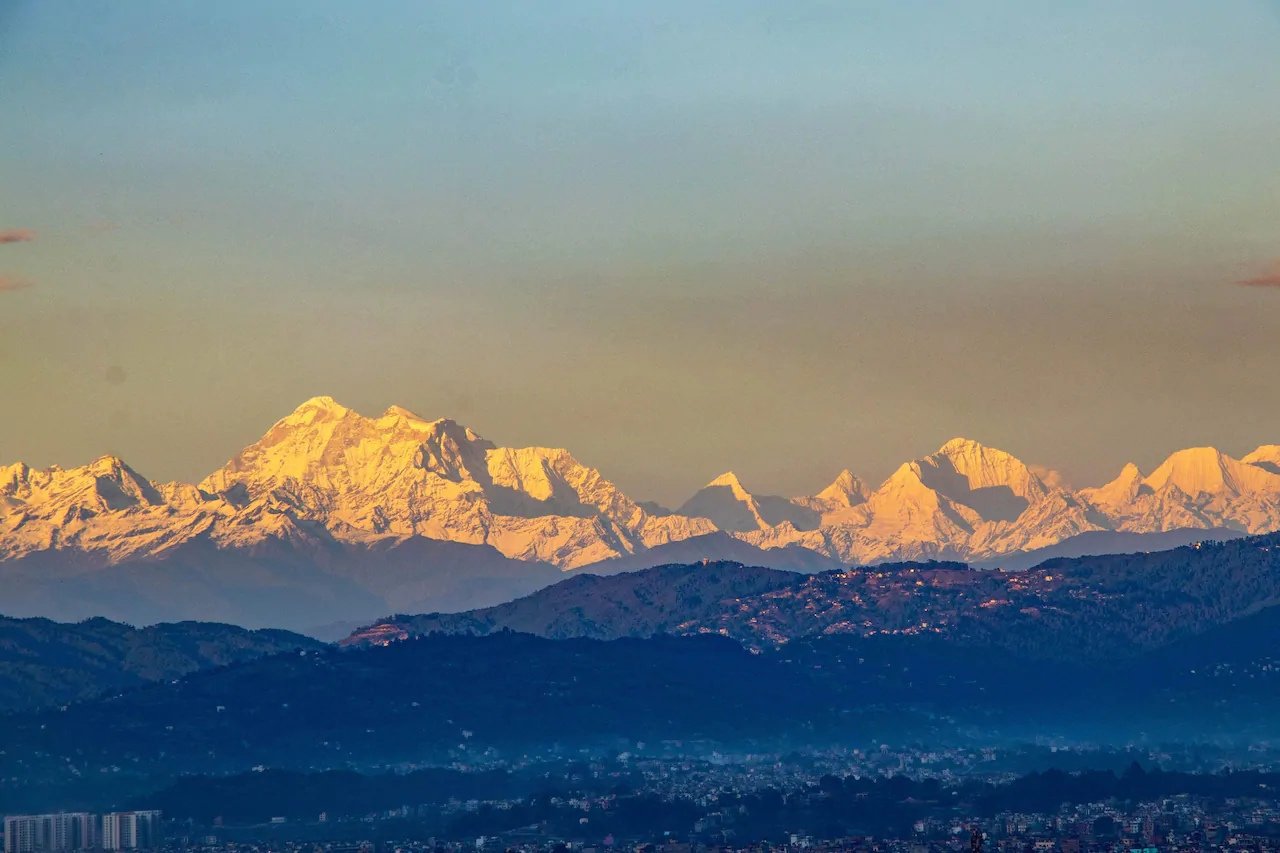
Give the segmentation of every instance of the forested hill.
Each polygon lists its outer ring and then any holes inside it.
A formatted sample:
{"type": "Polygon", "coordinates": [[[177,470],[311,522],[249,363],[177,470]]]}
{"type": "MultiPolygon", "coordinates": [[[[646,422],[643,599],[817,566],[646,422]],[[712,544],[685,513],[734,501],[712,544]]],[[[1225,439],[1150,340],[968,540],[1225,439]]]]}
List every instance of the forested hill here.
{"type": "Polygon", "coordinates": [[[801,638],[824,636],[923,636],[940,638],[955,646],[1007,650],[1021,657],[1080,662],[1125,659],[1230,623],[1280,602],[1280,533],[1222,542],[1210,541],[1161,552],[1053,559],[1023,573],[974,570],[957,563],[902,563],[805,575],[724,563],[667,566],[603,578],[575,577],[511,603],[466,613],[391,617],[353,634],[347,644],[383,643],[432,632],[482,634],[511,629],[552,638],[649,636],[658,633],[720,633],[755,647],[775,646],[801,638]]]}
{"type": "Polygon", "coordinates": [[[249,630],[225,624],[197,622],[166,623],[139,628],[99,618],[76,623],[60,623],[38,618],[16,619],[0,616],[0,711],[33,708],[93,697],[106,691],[177,677],[205,668],[241,662],[284,651],[315,649],[323,644],[310,638],[282,630],[249,630]]]}

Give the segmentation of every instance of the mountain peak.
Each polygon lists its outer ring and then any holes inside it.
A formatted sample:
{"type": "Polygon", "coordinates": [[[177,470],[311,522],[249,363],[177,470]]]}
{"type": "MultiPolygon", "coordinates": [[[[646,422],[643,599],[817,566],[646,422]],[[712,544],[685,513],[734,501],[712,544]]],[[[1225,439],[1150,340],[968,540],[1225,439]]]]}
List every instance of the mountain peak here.
{"type": "Polygon", "coordinates": [[[136,473],[119,457],[108,453],[98,457],[85,466],[84,470],[96,476],[109,475],[124,471],[136,473]]]}
{"type": "Polygon", "coordinates": [[[26,480],[30,473],[31,469],[23,461],[18,461],[10,465],[0,465],[0,490],[17,488],[18,484],[26,480]]]}
{"type": "Polygon", "coordinates": [[[728,471],[713,479],[698,491],[677,510],[679,514],[689,517],[710,519],[719,529],[731,532],[742,532],[762,529],[769,526],[761,517],[758,504],[754,496],[746,490],[735,473],[728,471]]]}
{"type": "Polygon", "coordinates": [[[962,437],[955,437],[944,443],[936,453],[943,455],[976,451],[987,450],[986,446],[975,440],[962,437]]]}
{"type": "Polygon", "coordinates": [[[1173,453],[1145,479],[1152,488],[1158,489],[1171,482],[1192,496],[1200,492],[1211,492],[1220,490],[1223,484],[1226,455],[1209,445],[1182,449],[1173,453]]]}
{"type": "Polygon", "coordinates": [[[866,501],[867,491],[864,483],[848,469],[843,469],[832,483],[815,496],[819,500],[847,507],[866,501]]]}
{"type": "Polygon", "coordinates": [[[987,521],[1013,521],[1031,504],[1047,495],[1050,489],[1021,460],[1006,451],[986,446],[974,440],[958,437],[949,441],[936,453],[915,461],[915,472],[922,484],[951,501],[967,506],[987,521]]]}
{"type": "Polygon", "coordinates": [[[330,396],[324,395],[310,398],[295,408],[282,422],[292,424],[307,424],[339,419],[351,413],[351,410],[339,403],[330,396]]]}
{"type": "Polygon", "coordinates": [[[417,414],[401,406],[393,404],[382,413],[381,417],[385,418],[398,417],[414,420],[425,420],[417,414]]]}
{"type": "Polygon", "coordinates": [[[1120,473],[1116,479],[1121,481],[1128,482],[1140,480],[1143,478],[1142,472],[1135,463],[1129,462],[1124,465],[1120,473]]]}
{"type": "Polygon", "coordinates": [[[347,408],[338,403],[333,397],[326,395],[320,395],[308,399],[298,406],[295,411],[314,409],[330,411],[347,411],[347,408]]]}
{"type": "Polygon", "coordinates": [[[728,471],[718,476],[706,484],[704,488],[719,487],[728,487],[737,490],[746,491],[737,475],[733,471],[728,471]]]}
{"type": "Polygon", "coordinates": [[[1002,470],[1015,469],[1020,473],[1029,470],[1021,460],[1006,451],[985,445],[975,440],[959,437],[947,441],[936,453],[919,461],[935,468],[941,460],[946,460],[957,472],[967,475],[978,469],[989,469],[994,466],[1002,470]]]}
{"type": "Polygon", "coordinates": [[[1147,486],[1158,491],[1171,485],[1191,497],[1204,493],[1214,494],[1218,493],[1239,494],[1247,492],[1280,491],[1280,476],[1260,466],[1236,460],[1213,447],[1192,447],[1172,453],[1144,482],[1147,486]]]}
{"type": "Polygon", "coordinates": [[[1260,446],[1243,457],[1241,461],[1258,467],[1273,473],[1280,474],[1280,445],[1271,444],[1260,446]]]}
{"type": "Polygon", "coordinates": [[[1112,480],[1100,486],[1082,490],[1081,494],[1094,503],[1109,507],[1121,507],[1132,503],[1140,493],[1143,487],[1143,474],[1136,464],[1130,462],[1125,464],[1119,474],[1112,480]]]}
{"type": "Polygon", "coordinates": [[[994,465],[999,468],[1016,469],[1020,472],[1029,470],[1025,464],[1011,453],[968,438],[957,437],[948,441],[935,453],[921,461],[933,464],[940,458],[948,460],[957,472],[967,475],[972,470],[979,468],[989,468],[994,465]]]}
{"type": "MultiPolygon", "coordinates": [[[[418,425],[425,425],[431,433],[446,436],[459,444],[465,444],[475,442],[487,443],[478,433],[450,418],[442,418],[427,422],[416,416],[406,418],[418,425]]],[[[551,452],[568,455],[566,450],[555,450],[551,452]]]]}

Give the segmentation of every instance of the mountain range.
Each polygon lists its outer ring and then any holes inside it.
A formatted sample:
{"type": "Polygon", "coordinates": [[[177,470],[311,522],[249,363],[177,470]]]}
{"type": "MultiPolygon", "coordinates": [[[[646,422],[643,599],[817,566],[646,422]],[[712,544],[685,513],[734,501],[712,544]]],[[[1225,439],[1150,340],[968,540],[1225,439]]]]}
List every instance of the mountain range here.
{"type": "Polygon", "coordinates": [[[1069,490],[1058,477],[970,439],[953,439],[932,454],[904,464],[875,489],[847,470],[816,495],[788,498],[751,493],[732,472],[716,478],[676,510],[636,501],[564,449],[500,447],[452,420],[427,420],[396,406],[371,419],[324,396],[308,400],[198,484],[150,482],[119,458],[106,456],[80,468],[33,469],[20,462],[0,468],[0,576],[7,614],[75,618],[102,615],[143,623],[198,615],[244,624],[301,628],[393,612],[470,609],[501,603],[554,582],[564,570],[608,573],[678,560],[730,558],[781,568],[817,571],[843,565],[910,559],[957,559],[992,564],[1088,534],[1151,534],[1190,529],[1258,533],[1280,529],[1280,445],[1264,445],[1238,460],[1210,447],[1177,451],[1148,475],[1128,464],[1113,481],[1095,488],[1069,490]]]}

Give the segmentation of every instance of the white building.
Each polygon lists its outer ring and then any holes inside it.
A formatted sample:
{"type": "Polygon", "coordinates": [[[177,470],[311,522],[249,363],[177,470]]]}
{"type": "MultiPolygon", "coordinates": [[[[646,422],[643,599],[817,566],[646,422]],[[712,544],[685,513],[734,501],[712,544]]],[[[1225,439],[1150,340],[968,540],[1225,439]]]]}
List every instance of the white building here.
{"type": "Polygon", "coordinates": [[[65,813],[43,816],[46,849],[60,853],[90,849],[97,843],[96,820],[92,814],[82,813],[65,813]]]}
{"type": "Polygon", "coordinates": [[[38,848],[43,848],[42,825],[39,816],[11,816],[5,818],[4,828],[5,832],[5,842],[4,849],[5,853],[32,853],[38,848]]]}
{"type": "Polygon", "coordinates": [[[160,846],[160,810],[106,813],[102,816],[101,849],[110,851],[148,849],[160,846]]]}
{"type": "Polygon", "coordinates": [[[49,853],[68,853],[92,848],[96,842],[96,822],[93,815],[86,813],[60,813],[58,814],[11,816],[5,818],[5,853],[35,853],[40,850],[49,853]]]}

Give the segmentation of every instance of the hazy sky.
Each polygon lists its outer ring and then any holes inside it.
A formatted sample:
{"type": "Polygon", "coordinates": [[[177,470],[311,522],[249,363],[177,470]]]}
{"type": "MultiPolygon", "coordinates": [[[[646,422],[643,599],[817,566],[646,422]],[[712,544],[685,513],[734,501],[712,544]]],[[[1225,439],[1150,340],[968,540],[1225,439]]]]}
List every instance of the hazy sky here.
{"type": "Polygon", "coordinates": [[[676,502],[726,468],[759,492],[811,493],[847,466],[871,480],[961,434],[1064,470],[1079,486],[1109,478],[1130,458],[1148,469],[1173,448],[1210,443],[1237,455],[1280,438],[1280,1],[914,3],[584,2],[132,2],[4,0],[0,20],[0,461],[74,465],[113,451],[154,479],[199,479],[307,397],[325,393],[372,415],[397,402],[430,417],[451,416],[501,444],[566,446],[637,497],[676,502]]]}

